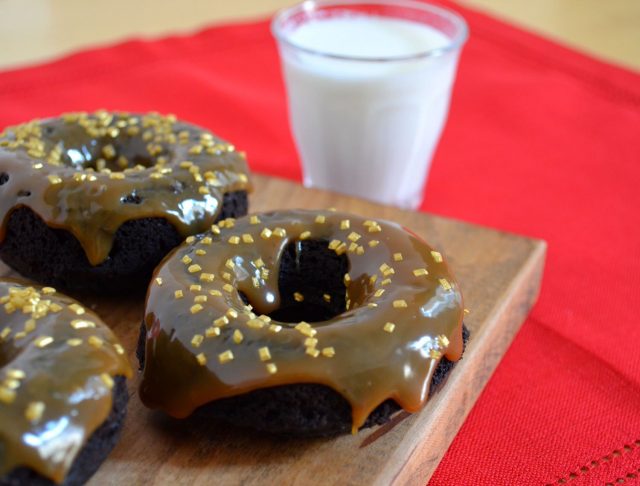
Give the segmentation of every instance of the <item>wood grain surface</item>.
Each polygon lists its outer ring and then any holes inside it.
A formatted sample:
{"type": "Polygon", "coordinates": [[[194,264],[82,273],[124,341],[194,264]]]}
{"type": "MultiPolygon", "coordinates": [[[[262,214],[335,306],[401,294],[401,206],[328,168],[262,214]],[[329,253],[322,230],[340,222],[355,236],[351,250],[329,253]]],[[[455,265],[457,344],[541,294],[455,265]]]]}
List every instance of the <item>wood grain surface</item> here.
{"type": "MultiPolygon", "coordinates": [[[[411,415],[401,411],[386,425],[335,438],[308,440],[286,440],[259,435],[211,422],[203,423],[195,419],[176,420],[142,406],[137,396],[138,376],[129,381],[130,402],[121,440],[90,482],[91,485],[155,484],[160,485],[270,485],[339,485],[426,484],[538,296],[546,248],[544,242],[428,215],[394,209],[322,191],[306,189],[291,182],[256,175],[256,190],[251,199],[251,212],[283,208],[336,208],[380,219],[392,219],[410,228],[446,254],[461,287],[469,314],[465,321],[471,332],[467,350],[444,384],[421,412],[411,415]]],[[[134,352],[143,310],[143,299],[95,300],[84,298],[83,303],[94,309],[119,335],[135,363],[134,352]]]]}

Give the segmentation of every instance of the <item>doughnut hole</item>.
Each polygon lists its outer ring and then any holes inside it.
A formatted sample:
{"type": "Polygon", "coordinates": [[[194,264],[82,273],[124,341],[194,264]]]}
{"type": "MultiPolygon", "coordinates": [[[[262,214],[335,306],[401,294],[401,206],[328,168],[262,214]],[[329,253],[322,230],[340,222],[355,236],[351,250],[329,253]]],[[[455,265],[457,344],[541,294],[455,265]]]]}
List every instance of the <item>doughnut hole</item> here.
{"type": "MultiPolygon", "coordinates": [[[[269,314],[271,318],[279,322],[294,323],[305,321],[310,323],[325,321],[333,318],[346,311],[345,302],[346,287],[343,280],[345,275],[349,270],[349,261],[346,254],[338,255],[328,248],[328,241],[322,240],[291,241],[285,248],[281,257],[278,283],[281,303],[279,308],[269,314]]],[[[244,294],[243,299],[250,304],[244,294]]]]}
{"type": "Polygon", "coordinates": [[[107,169],[112,172],[119,172],[129,169],[137,168],[142,169],[155,166],[159,157],[172,158],[172,154],[165,143],[158,143],[144,140],[139,131],[134,134],[128,134],[126,128],[121,129],[112,126],[106,129],[106,133],[92,137],[82,126],[75,124],[43,124],[43,133],[47,147],[44,151],[50,154],[52,150],[58,153],[60,162],[77,170],[98,172],[107,169]]]}

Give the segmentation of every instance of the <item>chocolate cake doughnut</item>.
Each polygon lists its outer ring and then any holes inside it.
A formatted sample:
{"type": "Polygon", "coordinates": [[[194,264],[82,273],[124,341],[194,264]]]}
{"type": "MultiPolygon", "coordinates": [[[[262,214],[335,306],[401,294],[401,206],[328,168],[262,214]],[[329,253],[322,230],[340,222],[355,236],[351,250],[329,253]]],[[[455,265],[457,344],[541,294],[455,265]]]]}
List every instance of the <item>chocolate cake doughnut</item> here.
{"type": "Polygon", "coordinates": [[[139,392],[143,404],[182,419],[195,411],[268,432],[309,436],[336,434],[383,422],[400,407],[412,413],[421,409],[433,387],[438,385],[464,350],[462,295],[441,254],[397,224],[329,211],[307,211],[297,210],[261,214],[215,224],[210,233],[191,237],[158,267],[148,291],[139,355],[143,369],[139,392]]]}
{"type": "Polygon", "coordinates": [[[0,257],[19,273],[43,283],[67,289],[120,293],[144,289],[156,264],[187,236],[204,231],[218,219],[243,215],[247,213],[248,170],[244,154],[202,128],[159,114],[140,115],[99,111],[93,114],[74,113],[6,128],[0,139],[0,257]]]}
{"type": "Polygon", "coordinates": [[[45,485],[62,484],[66,486],[84,484],[110,452],[117,440],[124,419],[128,397],[124,378],[131,376],[131,369],[123,348],[110,329],[93,313],[74,300],[56,292],[54,288],[28,286],[11,281],[0,281],[0,314],[4,315],[0,323],[0,485],[45,485]]]}

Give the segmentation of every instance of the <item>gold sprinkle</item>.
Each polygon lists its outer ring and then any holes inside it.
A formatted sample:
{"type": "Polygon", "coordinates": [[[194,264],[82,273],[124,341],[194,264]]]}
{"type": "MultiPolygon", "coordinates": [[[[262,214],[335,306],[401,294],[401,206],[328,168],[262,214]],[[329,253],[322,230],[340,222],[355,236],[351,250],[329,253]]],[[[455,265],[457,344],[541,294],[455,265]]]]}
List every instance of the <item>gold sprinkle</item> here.
{"type": "Polygon", "coordinates": [[[328,358],[335,356],[335,349],[332,347],[326,347],[322,349],[322,355],[328,358]]]}
{"type": "Polygon", "coordinates": [[[374,294],[375,297],[381,297],[384,293],[385,291],[386,290],[381,288],[377,290],[376,291],[374,294]]]}
{"type": "Polygon", "coordinates": [[[56,289],[52,287],[44,287],[40,290],[43,294],[48,295],[56,293],[56,289]]]}
{"type": "Polygon", "coordinates": [[[282,326],[281,325],[271,324],[268,329],[269,329],[270,332],[277,333],[281,331],[282,330],[282,326]]]}
{"type": "Polygon", "coordinates": [[[210,194],[210,190],[205,186],[199,186],[198,190],[199,194],[206,195],[206,194],[210,194]]]}
{"type": "Polygon", "coordinates": [[[443,262],[443,258],[440,252],[434,250],[430,252],[433,258],[436,263],[440,263],[443,262]]]}
{"type": "Polygon", "coordinates": [[[466,308],[463,311],[465,315],[469,315],[470,314],[470,310],[466,308]]]}
{"type": "Polygon", "coordinates": [[[337,255],[341,255],[345,253],[347,251],[347,247],[345,243],[343,242],[335,249],[335,252],[337,255]]]}
{"type": "Polygon", "coordinates": [[[72,347],[76,347],[82,344],[82,339],[78,338],[71,338],[66,341],[68,345],[72,347]]]}
{"type": "Polygon", "coordinates": [[[218,355],[218,359],[221,364],[224,364],[234,359],[234,358],[233,354],[231,350],[226,350],[218,355]]]}
{"type": "Polygon", "coordinates": [[[206,250],[202,249],[197,249],[195,252],[196,255],[203,256],[207,254],[206,250]]]}
{"type": "Polygon", "coordinates": [[[157,285],[161,286],[163,283],[163,279],[160,277],[156,277],[155,282],[156,280],[157,285]]]}
{"type": "Polygon", "coordinates": [[[205,295],[198,295],[194,297],[194,302],[197,303],[203,303],[207,301],[207,296],[205,295]]]}
{"type": "Polygon", "coordinates": [[[317,358],[320,354],[320,352],[318,349],[314,348],[308,347],[305,351],[306,354],[312,356],[313,358],[317,358]]]}
{"type": "Polygon", "coordinates": [[[124,173],[120,172],[113,172],[109,174],[109,178],[113,180],[124,180],[126,177],[124,173]]]}
{"type": "Polygon", "coordinates": [[[6,404],[10,404],[14,401],[16,396],[16,392],[13,390],[0,386],[0,402],[2,402],[6,404]]]}
{"type": "Polygon", "coordinates": [[[225,263],[225,266],[230,269],[234,269],[235,268],[235,264],[232,259],[227,259],[225,263]]]}
{"type": "Polygon", "coordinates": [[[398,252],[399,253],[394,253],[393,256],[394,261],[401,261],[403,260],[403,256],[402,254],[398,252]]]}
{"type": "Polygon", "coordinates": [[[351,232],[347,237],[349,240],[353,242],[357,242],[361,237],[361,235],[356,232],[351,232]]]}
{"type": "Polygon", "coordinates": [[[299,240],[304,240],[308,239],[311,235],[311,232],[309,231],[303,231],[299,236],[299,240]]]}
{"type": "Polygon", "coordinates": [[[381,285],[384,286],[391,284],[391,282],[392,282],[390,278],[385,278],[385,279],[381,281],[381,285]]]}
{"type": "Polygon", "coordinates": [[[212,238],[207,236],[207,237],[202,238],[201,243],[208,246],[212,244],[212,238]]]}
{"type": "Polygon", "coordinates": [[[247,326],[253,329],[260,329],[264,327],[266,323],[262,320],[257,318],[252,318],[247,321],[247,326]]]}
{"type": "Polygon", "coordinates": [[[342,242],[340,240],[334,239],[329,243],[328,248],[331,250],[335,250],[340,246],[342,242]]]}
{"type": "Polygon", "coordinates": [[[228,293],[230,293],[234,291],[234,287],[230,284],[228,283],[223,286],[223,290],[228,293]]]}
{"type": "Polygon", "coordinates": [[[199,284],[191,284],[189,288],[190,291],[193,292],[199,292],[202,290],[202,286],[199,284]]]}
{"type": "Polygon", "coordinates": [[[347,220],[342,220],[340,223],[340,228],[341,230],[345,230],[350,228],[350,220],[346,219],[347,220]]]}
{"type": "Polygon", "coordinates": [[[122,355],[126,354],[125,353],[125,351],[123,347],[118,343],[117,343],[113,345],[113,346],[117,354],[122,355]]]}
{"type": "Polygon", "coordinates": [[[197,334],[193,336],[191,341],[191,345],[196,348],[200,347],[200,346],[204,340],[204,336],[200,334],[197,334]]]}
{"type": "Polygon", "coordinates": [[[235,309],[231,308],[229,308],[226,313],[226,315],[230,318],[236,318],[238,317],[238,313],[235,309]]]}
{"type": "Polygon", "coordinates": [[[359,255],[363,255],[365,251],[364,247],[360,245],[356,248],[356,254],[359,255]]]}
{"type": "Polygon", "coordinates": [[[428,275],[428,271],[424,268],[421,268],[413,270],[413,274],[418,277],[420,276],[424,276],[428,275]]]}
{"type": "Polygon", "coordinates": [[[102,153],[107,160],[113,159],[116,155],[116,151],[113,145],[109,144],[106,144],[102,149],[102,153]]]}
{"type": "Polygon", "coordinates": [[[236,245],[240,243],[240,238],[237,236],[232,236],[228,239],[228,243],[236,245]]]}
{"type": "Polygon", "coordinates": [[[96,326],[94,322],[87,320],[78,319],[70,321],[70,325],[75,329],[92,328],[93,328],[97,327],[96,326]]]}
{"type": "Polygon", "coordinates": [[[370,285],[374,285],[377,280],[378,276],[379,275],[375,274],[371,276],[370,275],[369,281],[370,285]]]}
{"type": "Polygon", "coordinates": [[[41,163],[37,163],[33,165],[33,168],[37,170],[41,169],[45,166],[41,163]]]}
{"type": "Polygon", "coordinates": [[[75,303],[70,305],[69,304],[68,308],[78,315],[82,315],[85,313],[85,309],[81,306],[78,304],[75,303]]]}
{"type": "Polygon", "coordinates": [[[232,279],[232,275],[228,272],[223,272],[222,277],[224,280],[231,281],[232,279]]]}
{"type": "Polygon", "coordinates": [[[39,348],[43,348],[50,344],[54,341],[53,337],[47,336],[40,336],[42,337],[37,338],[34,343],[39,348]]]}
{"type": "Polygon", "coordinates": [[[387,322],[384,326],[383,328],[385,332],[391,333],[394,331],[395,327],[396,327],[394,323],[390,322],[387,322]]]}
{"type": "Polygon", "coordinates": [[[286,230],[283,228],[277,227],[273,230],[273,234],[278,237],[283,238],[286,236],[286,230]]]}
{"type": "Polygon", "coordinates": [[[98,336],[92,335],[87,340],[88,344],[95,348],[99,348],[103,346],[104,342],[103,339],[99,338],[98,336]]]}
{"type": "Polygon", "coordinates": [[[188,272],[191,273],[196,273],[201,271],[202,270],[201,266],[197,264],[193,264],[188,267],[188,272]]]}
{"type": "Polygon", "coordinates": [[[351,277],[350,277],[349,273],[346,273],[343,278],[343,280],[344,284],[348,286],[351,281],[351,277]]]}
{"type": "Polygon", "coordinates": [[[197,355],[196,354],[196,359],[199,364],[199,365],[204,366],[206,365],[207,361],[206,355],[202,352],[197,355]]]}
{"type": "Polygon", "coordinates": [[[294,292],[293,296],[295,301],[299,302],[303,302],[304,301],[304,297],[301,293],[297,292],[294,292]]]}
{"type": "Polygon", "coordinates": [[[113,378],[107,373],[102,373],[100,376],[101,381],[107,386],[107,388],[111,389],[113,388],[115,383],[114,382],[113,378]]]}
{"type": "Polygon", "coordinates": [[[243,340],[244,337],[241,331],[237,329],[236,329],[233,334],[232,338],[233,340],[236,344],[240,344],[243,340]]]}
{"type": "Polygon", "coordinates": [[[49,310],[52,312],[56,313],[61,311],[62,310],[62,306],[56,303],[51,303],[49,307],[49,310]]]}
{"type": "Polygon", "coordinates": [[[441,348],[446,348],[449,346],[450,342],[446,335],[442,334],[437,337],[437,340],[441,348]]]}
{"type": "Polygon", "coordinates": [[[261,238],[266,240],[267,239],[271,238],[272,234],[272,231],[268,228],[264,228],[261,232],[260,234],[261,238]]]}
{"type": "Polygon", "coordinates": [[[272,363],[268,363],[267,365],[266,363],[266,368],[269,374],[274,374],[277,372],[277,368],[276,364],[272,363]]]}
{"type": "Polygon", "coordinates": [[[188,255],[184,255],[181,260],[183,264],[184,263],[186,265],[190,264],[192,261],[192,260],[188,255]]]}
{"type": "Polygon", "coordinates": [[[48,180],[49,180],[50,184],[55,185],[62,183],[62,179],[59,176],[50,174],[52,175],[50,175],[47,176],[48,180]]]}
{"type": "Polygon", "coordinates": [[[25,323],[24,331],[25,333],[29,333],[36,329],[36,320],[34,319],[28,319],[25,323]]]}
{"type": "Polygon", "coordinates": [[[174,293],[175,300],[176,299],[180,299],[184,297],[184,294],[182,290],[176,290],[174,293]]]}
{"type": "Polygon", "coordinates": [[[213,289],[209,291],[209,293],[210,295],[218,297],[222,296],[222,294],[219,290],[213,289]]]}
{"type": "Polygon", "coordinates": [[[394,300],[393,303],[393,307],[396,308],[404,308],[409,307],[404,299],[400,299],[398,300],[394,300]]]}
{"type": "Polygon", "coordinates": [[[323,294],[323,298],[325,302],[331,302],[331,296],[328,294],[323,294]]]}
{"type": "Polygon", "coordinates": [[[250,224],[253,225],[259,224],[261,221],[258,216],[254,215],[253,214],[250,218],[250,224]]]}
{"type": "Polygon", "coordinates": [[[317,344],[319,339],[310,337],[305,339],[304,344],[305,347],[315,347],[317,344]]]}
{"type": "Polygon", "coordinates": [[[315,219],[315,223],[320,224],[324,224],[326,220],[325,216],[323,215],[317,215],[315,219]]]}
{"type": "Polygon", "coordinates": [[[258,352],[261,361],[267,361],[271,359],[271,356],[270,351],[268,347],[264,346],[264,347],[259,348],[258,352]]]}
{"type": "Polygon", "coordinates": [[[214,326],[219,327],[221,327],[228,324],[229,323],[229,319],[225,316],[221,316],[213,321],[214,326]]]}
{"type": "Polygon", "coordinates": [[[205,330],[205,336],[208,338],[219,336],[221,332],[219,327],[210,327],[205,330]]]}
{"type": "Polygon", "coordinates": [[[378,246],[379,243],[381,243],[377,240],[371,240],[370,242],[369,240],[368,246],[373,248],[374,247],[378,246]]]}
{"type": "Polygon", "coordinates": [[[0,340],[4,340],[8,337],[11,332],[11,330],[7,325],[0,333],[0,340]]]}
{"type": "Polygon", "coordinates": [[[265,265],[263,260],[261,259],[263,258],[259,258],[255,260],[254,259],[253,263],[256,268],[260,268],[264,266],[265,265]]]}
{"type": "Polygon", "coordinates": [[[203,272],[200,276],[200,281],[207,282],[212,282],[215,278],[214,274],[208,273],[203,272]]]}
{"type": "Polygon", "coordinates": [[[255,243],[254,242],[254,240],[251,234],[246,233],[242,235],[242,241],[247,244],[255,243]]]}
{"type": "Polygon", "coordinates": [[[190,307],[190,311],[193,315],[194,314],[198,313],[203,310],[203,306],[199,304],[194,304],[194,305],[190,307]]]}
{"type": "Polygon", "coordinates": [[[308,323],[304,321],[299,322],[294,328],[302,334],[308,337],[313,337],[317,334],[317,330],[312,328],[312,326],[308,323]]]}
{"type": "Polygon", "coordinates": [[[6,371],[6,376],[9,378],[17,380],[21,380],[25,378],[27,374],[23,371],[18,369],[9,369],[7,370],[6,371]]]}
{"type": "Polygon", "coordinates": [[[440,278],[439,280],[440,284],[445,291],[449,291],[452,290],[452,287],[450,283],[444,278],[440,278]]]}
{"type": "Polygon", "coordinates": [[[260,279],[254,276],[251,278],[252,282],[252,283],[255,288],[259,288],[261,285],[260,279]]]}
{"type": "Polygon", "coordinates": [[[25,417],[30,423],[34,424],[40,421],[45,410],[45,404],[39,400],[35,402],[30,402],[27,407],[25,411],[25,417]]]}

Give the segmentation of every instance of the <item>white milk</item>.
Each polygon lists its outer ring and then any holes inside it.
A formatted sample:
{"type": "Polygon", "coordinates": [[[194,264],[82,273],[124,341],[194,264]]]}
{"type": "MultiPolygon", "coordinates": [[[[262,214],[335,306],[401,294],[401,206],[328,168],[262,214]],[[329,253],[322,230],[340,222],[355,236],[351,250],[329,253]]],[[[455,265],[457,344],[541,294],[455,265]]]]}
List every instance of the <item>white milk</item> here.
{"type": "Polygon", "coordinates": [[[458,51],[406,61],[399,60],[380,62],[380,58],[405,57],[448,46],[452,41],[439,31],[420,23],[374,16],[344,16],[307,21],[286,34],[295,48],[284,44],[280,46],[288,92],[291,124],[303,165],[305,184],[351,194],[403,207],[415,207],[420,203],[433,151],[438,141],[446,118],[458,55],[458,51]],[[338,59],[319,53],[358,59],[338,59]]]}

